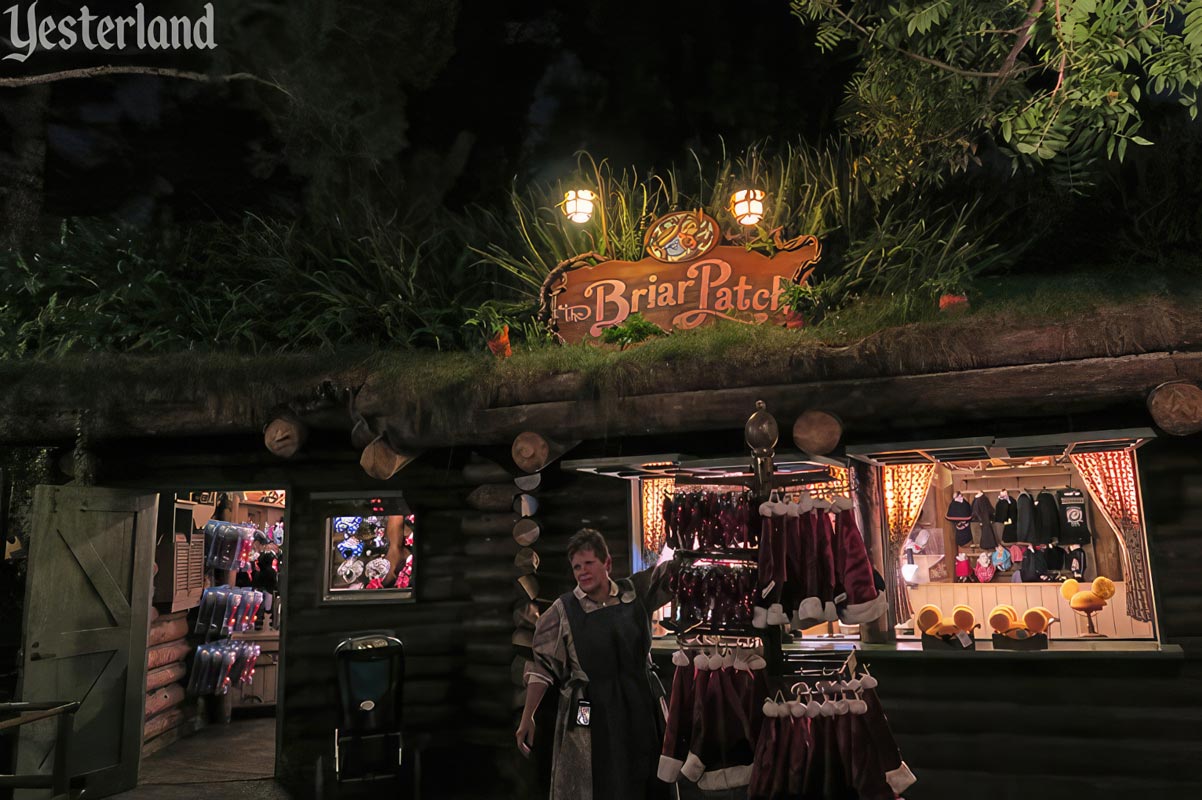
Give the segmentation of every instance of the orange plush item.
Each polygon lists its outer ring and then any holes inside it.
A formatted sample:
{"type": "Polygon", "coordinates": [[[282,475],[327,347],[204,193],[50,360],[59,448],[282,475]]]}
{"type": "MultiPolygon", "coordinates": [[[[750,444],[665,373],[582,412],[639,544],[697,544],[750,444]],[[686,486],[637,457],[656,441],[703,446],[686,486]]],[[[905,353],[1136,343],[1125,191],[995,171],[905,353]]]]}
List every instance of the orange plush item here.
{"type": "Polygon", "coordinates": [[[1043,607],[1035,607],[1026,611],[1023,620],[1028,630],[1033,634],[1046,633],[1050,625],[1054,618],[1051,612],[1047,609],[1043,607]]]}
{"type": "Polygon", "coordinates": [[[1079,591],[1070,598],[1070,605],[1074,610],[1086,612],[1095,612],[1101,610],[1106,604],[1103,599],[1091,591],[1079,591]]]}
{"type": "Polygon", "coordinates": [[[968,605],[957,605],[953,610],[953,621],[955,625],[960,631],[969,632],[976,626],[975,612],[968,605]]]}
{"type": "Polygon", "coordinates": [[[1077,593],[1080,591],[1080,585],[1078,581],[1070,578],[1062,583],[1060,590],[1064,599],[1069,600],[1077,593]]]}
{"type": "Polygon", "coordinates": [[[988,620],[991,627],[997,632],[1002,633],[1008,630],[1013,624],[1017,622],[1018,615],[1012,606],[1002,604],[994,607],[989,616],[988,620]]]}
{"type": "Polygon", "coordinates": [[[942,613],[939,607],[931,604],[927,604],[920,608],[915,618],[916,628],[924,633],[930,633],[932,628],[939,624],[942,618],[942,613]]]}

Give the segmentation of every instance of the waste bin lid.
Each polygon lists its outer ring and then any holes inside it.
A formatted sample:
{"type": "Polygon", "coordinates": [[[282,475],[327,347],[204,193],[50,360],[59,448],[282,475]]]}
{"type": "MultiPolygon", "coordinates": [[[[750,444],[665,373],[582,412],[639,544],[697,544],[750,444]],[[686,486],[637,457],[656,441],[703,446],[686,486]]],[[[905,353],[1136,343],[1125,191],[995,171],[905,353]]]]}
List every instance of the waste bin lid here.
{"type": "Polygon", "coordinates": [[[335,649],[336,653],[348,651],[361,651],[403,647],[402,642],[394,636],[380,633],[373,633],[346,638],[341,641],[335,649]]]}

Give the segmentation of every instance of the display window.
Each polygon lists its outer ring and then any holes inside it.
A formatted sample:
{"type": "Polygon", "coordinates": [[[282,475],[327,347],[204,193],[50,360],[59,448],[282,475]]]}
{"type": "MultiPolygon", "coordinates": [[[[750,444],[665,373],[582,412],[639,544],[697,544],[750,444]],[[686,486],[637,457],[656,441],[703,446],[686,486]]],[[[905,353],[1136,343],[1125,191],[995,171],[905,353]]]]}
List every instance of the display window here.
{"type": "Polygon", "coordinates": [[[314,499],[323,510],[325,536],[323,582],[323,601],[328,602],[373,602],[414,600],[416,584],[415,563],[416,518],[398,491],[386,494],[364,495],[315,495],[314,499]]]}
{"type": "Polygon", "coordinates": [[[1140,430],[1002,440],[965,440],[918,445],[849,448],[849,453],[880,467],[887,521],[884,548],[898,638],[921,637],[921,610],[930,605],[948,615],[956,608],[968,608],[985,636],[1009,619],[1039,618],[1050,639],[1155,639],[1156,624],[1139,482],[1137,450],[1152,431],[1140,430]]]}

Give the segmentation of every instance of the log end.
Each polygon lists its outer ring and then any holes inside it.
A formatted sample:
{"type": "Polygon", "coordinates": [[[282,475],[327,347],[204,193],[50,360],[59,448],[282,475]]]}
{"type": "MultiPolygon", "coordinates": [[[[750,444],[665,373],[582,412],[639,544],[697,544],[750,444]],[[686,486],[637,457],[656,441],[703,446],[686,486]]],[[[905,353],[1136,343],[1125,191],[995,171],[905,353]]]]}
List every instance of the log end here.
{"type": "Polygon", "coordinates": [[[264,429],[264,443],[269,451],[282,458],[292,458],[303,446],[308,436],[308,426],[295,415],[287,414],[273,418],[264,429]]]}
{"type": "Polygon", "coordinates": [[[1147,404],[1154,421],[1165,432],[1175,436],[1186,436],[1202,431],[1202,389],[1193,383],[1183,382],[1164,383],[1152,390],[1148,397],[1147,404]]]}
{"type": "Polygon", "coordinates": [[[815,455],[827,455],[835,449],[842,437],[843,429],[841,421],[834,415],[824,411],[808,410],[798,417],[793,427],[793,439],[796,446],[804,452],[815,455]]]}

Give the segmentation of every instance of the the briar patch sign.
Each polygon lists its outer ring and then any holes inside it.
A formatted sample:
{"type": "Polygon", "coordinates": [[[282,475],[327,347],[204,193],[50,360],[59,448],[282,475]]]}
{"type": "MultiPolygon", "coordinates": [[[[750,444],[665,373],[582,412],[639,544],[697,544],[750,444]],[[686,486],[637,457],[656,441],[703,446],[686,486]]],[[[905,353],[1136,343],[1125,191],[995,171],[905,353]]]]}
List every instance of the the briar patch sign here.
{"type": "Polygon", "coordinates": [[[786,315],[781,298],[789,282],[805,282],[822,253],[816,237],[804,236],[790,243],[795,248],[770,256],[733,246],[716,246],[694,259],[670,263],[648,257],[637,261],[607,261],[551,274],[543,289],[546,306],[561,340],[572,343],[599,336],[604,329],[619,324],[635,313],[666,330],[692,328],[722,319],[751,324],[784,323],[786,315]]]}

